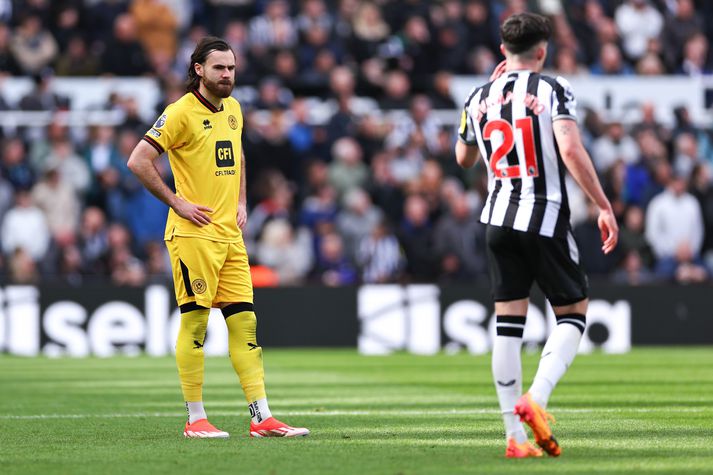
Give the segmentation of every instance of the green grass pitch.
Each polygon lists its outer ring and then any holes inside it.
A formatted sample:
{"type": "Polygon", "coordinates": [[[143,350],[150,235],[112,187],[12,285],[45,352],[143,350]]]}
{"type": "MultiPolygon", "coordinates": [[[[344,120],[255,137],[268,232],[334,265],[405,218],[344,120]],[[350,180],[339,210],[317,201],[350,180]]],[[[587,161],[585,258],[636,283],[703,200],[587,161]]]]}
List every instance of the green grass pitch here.
{"type": "MultiPolygon", "coordinates": [[[[181,433],[185,416],[173,360],[169,358],[55,359],[28,359],[0,356],[0,473],[6,474],[400,474],[547,473],[579,474],[592,473],[713,473],[713,348],[640,348],[627,355],[580,355],[550,401],[550,411],[558,418],[554,431],[564,450],[560,458],[505,460],[503,431],[490,374],[490,357],[464,355],[363,357],[346,350],[266,350],[265,358],[269,396],[273,413],[290,424],[310,427],[312,436],[300,439],[250,439],[248,435],[248,411],[228,359],[208,358],[204,397],[211,422],[232,433],[229,440],[185,440],[181,433]]],[[[533,376],[538,354],[524,355],[523,368],[527,385],[533,376]]]]}

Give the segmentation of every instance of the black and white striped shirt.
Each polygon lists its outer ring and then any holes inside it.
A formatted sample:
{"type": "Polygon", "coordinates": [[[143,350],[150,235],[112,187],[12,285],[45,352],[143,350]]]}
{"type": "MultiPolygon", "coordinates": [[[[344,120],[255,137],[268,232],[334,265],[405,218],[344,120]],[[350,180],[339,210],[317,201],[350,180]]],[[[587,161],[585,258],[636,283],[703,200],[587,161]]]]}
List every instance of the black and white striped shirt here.
{"type": "Polygon", "coordinates": [[[569,83],[562,77],[553,78],[529,71],[509,71],[494,81],[472,90],[465,103],[459,130],[459,139],[469,145],[477,145],[487,166],[488,176],[488,197],[480,217],[483,223],[537,233],[543,236],[569,238],[570,215],[565,184],[565,169],[553,134],[553,122],[560,119],[576,119],[576,102],[569,83]]]}

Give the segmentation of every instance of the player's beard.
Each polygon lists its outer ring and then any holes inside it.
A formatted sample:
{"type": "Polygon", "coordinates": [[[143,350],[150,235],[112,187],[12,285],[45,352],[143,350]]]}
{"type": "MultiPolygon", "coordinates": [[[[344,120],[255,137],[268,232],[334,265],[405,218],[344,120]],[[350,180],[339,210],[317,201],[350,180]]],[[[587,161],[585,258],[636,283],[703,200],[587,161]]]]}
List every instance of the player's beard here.
{"type": "Polygon", "coordinates": [[[234,85],[234,80],[226,80],[212,81],[204,77],[202,79],[203,84],[208,91],[216,97],[225,98],[229,97],[232,93],[234,85]]]}

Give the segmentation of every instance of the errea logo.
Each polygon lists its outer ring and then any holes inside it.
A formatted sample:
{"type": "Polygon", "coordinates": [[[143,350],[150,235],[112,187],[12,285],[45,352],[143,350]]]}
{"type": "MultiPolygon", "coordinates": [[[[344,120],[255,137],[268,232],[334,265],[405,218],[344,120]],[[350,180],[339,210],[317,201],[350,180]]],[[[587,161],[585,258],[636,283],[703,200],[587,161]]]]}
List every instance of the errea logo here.
{"type": "Polygon", "coordinates": [[[205,119],[203,122],[204,130],[212,129],[212,126],[209,119],[205,119]]]}

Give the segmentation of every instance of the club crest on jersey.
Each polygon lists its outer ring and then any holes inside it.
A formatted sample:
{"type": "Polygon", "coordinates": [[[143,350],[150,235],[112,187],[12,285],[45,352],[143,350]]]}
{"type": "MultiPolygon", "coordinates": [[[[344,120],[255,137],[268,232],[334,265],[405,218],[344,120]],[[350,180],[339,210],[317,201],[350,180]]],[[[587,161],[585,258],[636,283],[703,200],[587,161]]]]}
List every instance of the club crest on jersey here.
{"type": "Polygon", "coordinates": [[[229,115],[228,119],[228,123],[230,127],[232,130],[236,130],[238,127],[238,122],[235,116],[233,115],[229,115]]]}
{"type": "Polygon", "coordinates": [[[206,291],[207,287],[205,280],[201,279],[196,279],[191,282],[191,287],[195,294],[202,294],[206,291]]]}
{"type": "Polygon", "coordinates": [[[159,129],[163,127],[165,125],[167,117],[166,114],[162,114],[155,123],[153,127],[155,129],[159,129]]]}

